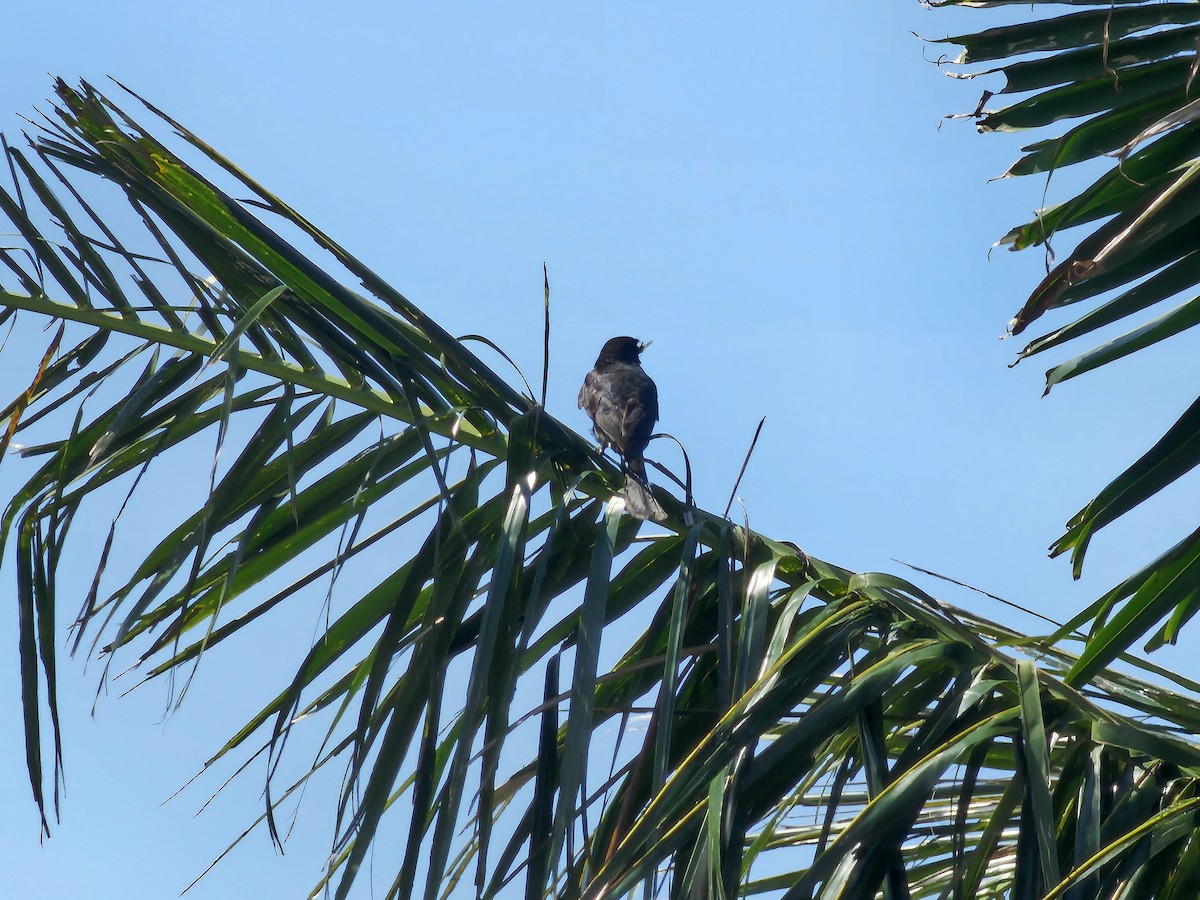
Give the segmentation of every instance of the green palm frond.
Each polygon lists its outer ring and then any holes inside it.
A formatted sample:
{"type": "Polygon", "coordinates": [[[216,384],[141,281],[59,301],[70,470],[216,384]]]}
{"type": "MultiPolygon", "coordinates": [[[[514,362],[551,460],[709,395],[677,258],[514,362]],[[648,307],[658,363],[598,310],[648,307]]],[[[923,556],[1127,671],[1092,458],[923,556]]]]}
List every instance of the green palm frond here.
{"type": "MultiPolygon", "coordinates": [[[[1121,322],[1126,330],[1048,369],[1045,389],[1153,346],[1200,323],[1200,231],[1200,83],[1197,79],[1200,8],[1193,2],[1070,2],[1069,6],[1035,2],[1031,20],[944,39],[963,48],[953,63],[985,67],[955,76],[1002,78],[1002,88],[986,93],[976,116],[980,132],[1039,129],[1047,135],[1026,146],[1006,176],[1052,173],[1088,161],[1109,161],[1105,170],[1072,198],[1039,211],[1032,220],[1011,229],[1001,242],[1015,250],[1046,246],[1070,229],[1083,236],[1050,270],[1009,324],[1012,335],[1020,334],[1045,314],[1082,304],[1087,310],[1029,342],[1018,354],[1022,360],[1121,322]]],[[[1081,684],[1148,633],[1147,650],[1175,641],[1180,628],[1198,609],[1196,556],[1200,551],[1199,530],[1115,588],[1068,626],[1068,631],[1091,621],[1094,636],[1069,680],[1081,684]]],[[[1069,552],[1078,578],[1091,536],[1200,464],[1200,399],[1152,446],[1067,523],[1067,530],[1051,547],[1052,556],[1069,552]]],[[[942,1],[933,6],[1009,6],[1004,2],[942,1]]]]}
{"type": "Polygon", "coordinates": [[[326,621],[295,667],[263,669],[263,706],[216,750],[210,764],[266,758],[269,775],[261,826],[283,841],[282,807],[331,763],[346,773],[335,805],[338,840],[323,887],[345,898],[384,821],[398,822],[404,840],[387,845],[391,897],[661,895],[832,897],[1164,896],[1197,878],[1198,689],[1099,669],[1085,693],[1065,683],[1077,658],[945,605],[894,576],[854,574],[660,493],[669,521],[648,535],[610,499],[621,475],[593,447],[499,377],[401,294],[186,129],[149,107],[176,132],[172,150],[95,89],[57,84],[59,104],[26,149],[8,148],[15,181],[0,199],[21,246],[0,250],[0,304],[19,329],[58,322],[27,388],[6,408],[7,438],[39,465],[9,500],[0,527],[19,602],[21,670],[30,782],[48,830],[61,751],[55,699],[56,640],[70,567],[95,566],[73,627],[72,646],[128,662],[147,679],[179,677],[177,696],[203,655],[279,622],[287,609],[317,598],[326,621]],[[145,493],[175,525],[155,534],[134,509],[145,493]],[[67,534],[91,527],[98,547],[67,546],[67,534]]]}

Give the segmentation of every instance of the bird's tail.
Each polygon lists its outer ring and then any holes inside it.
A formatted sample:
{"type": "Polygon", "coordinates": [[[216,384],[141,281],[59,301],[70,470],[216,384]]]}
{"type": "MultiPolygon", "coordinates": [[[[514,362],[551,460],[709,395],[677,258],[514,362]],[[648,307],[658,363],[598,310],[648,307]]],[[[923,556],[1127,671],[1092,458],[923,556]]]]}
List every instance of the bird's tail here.
{"type": "Polygon", "coordinates": [[[667,518],[666,512],[654,497],[651,491],[644,463],[640,458],[627,459],[625,487],[626,507],[632,517],[644,520],[662,521],[667,518]]]}

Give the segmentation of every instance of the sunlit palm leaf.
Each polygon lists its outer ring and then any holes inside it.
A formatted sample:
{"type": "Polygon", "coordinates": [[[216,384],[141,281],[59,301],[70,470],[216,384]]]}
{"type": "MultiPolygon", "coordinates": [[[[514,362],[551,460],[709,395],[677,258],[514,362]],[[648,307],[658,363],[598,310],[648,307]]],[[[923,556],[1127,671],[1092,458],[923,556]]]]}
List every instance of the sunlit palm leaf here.
{"type": "MultiPolygon", "coordinates": [[[[1055,128],[1054,133],[1027,146],[1008,176],[1048,173],[1087,160],[1111,156],[1109,169],[1075,197],[1040,211],[1032,221],[1014,228],[1001,241],[1015,249],[1049,244],[1070,228],[1085,229],[1074,249],[1053,267],[1009,325],[1015,335],[1049,312],[1091,300],[1088,310],[1027,344],[1019,358],[1036,355],[1159,305],[1150,318],[1131,324],[1127,331],[1048,370],[1047,388],[1142,350],[1200,323],[1200,231],[1200,106],[1197,67],[1200,44],[1200,8],[1195,3],[1137,0],[1115,3],[1080,0],[1065,12],[1062,4],[1034,3],[1030,21],[945,39],[962,47],[957,64],[985,63],[989,68],[965,74],[1004,78],[1000,90],[987,93],[977,115],[980,131],[1055,128]],[[984,109],[990,100],[1015,97],[1002,107],[984,109]]],[[[1095,640],[1069,679],[1080,684],[1144,635],[1158,628],[1147,649],[1175,640],[1180,625],[1196,612],[1194,592],[1164,574],[1174,560],[1200,551],[1199,532],[1138,575],[1135,585],[1114,589],[1096,611],[1095,640]],[[1112,606],[1129,598],[1126,612],[1110,616],[1112,606]]],[[[1068,522],[1066,533],[1050,548],[1053,555],[1070,552],[1076,578],[1093,534],[1200,464],[1200,400],[1159,441],[1068,522]]],[[[947,0],[932,5],[1001,6],[1016,4],[947,0]]]]}

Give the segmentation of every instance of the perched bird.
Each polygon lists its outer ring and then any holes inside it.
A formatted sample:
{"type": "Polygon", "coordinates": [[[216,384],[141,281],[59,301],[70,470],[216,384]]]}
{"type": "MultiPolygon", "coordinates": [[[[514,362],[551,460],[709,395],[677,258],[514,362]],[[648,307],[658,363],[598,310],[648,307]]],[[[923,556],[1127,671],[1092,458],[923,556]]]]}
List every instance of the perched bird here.
{"type": "Polygon", "coordinates": [[[620,454],[626,476],[625,492],[627,509],[637,518],[661,521],[667,514],[651,494],[643,456],[658,418],[658,399],[656,385],[640,366],[640,354],[648,344],[626,335],[608,340],[601,350],[594,367],[586,376],[578,397],[578,406],[586,412],[593,422],[593,431],[602,451],[611,446],[620,454]]]}

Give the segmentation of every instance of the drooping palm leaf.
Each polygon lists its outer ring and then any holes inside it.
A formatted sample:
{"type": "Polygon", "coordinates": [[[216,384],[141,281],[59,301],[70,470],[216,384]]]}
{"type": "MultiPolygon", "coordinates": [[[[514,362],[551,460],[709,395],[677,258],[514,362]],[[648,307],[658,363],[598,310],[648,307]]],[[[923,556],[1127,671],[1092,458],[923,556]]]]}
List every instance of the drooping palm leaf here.
{"type": "MultiPolygon", "coordinates": [[[[1072,198],[1039,211],[1033,220],[1013,228],[1001,241],[1015,250],[1075,240],[1075,248],[1056,263],[1010,323],[1011,334],[1018,335],[1044,315],[1081,304],[1087,309],[1029,342],[1019,353],[1021,359],[1042,353],[1121,321],[1128,320],[1127,330],[1052,367],[1047,373],[1047,392],[1055,385],[1173,337],[1200,322],[1200,91],[1197,68],[1200,39],[1200,6],[1191,2],[1082,2],[1033,4],[1029,21],[944,39],[963,48],[954,63],[983,65],[955,76],[1003,80],[1000,89],[986,94],[977,116],[980,131],[1040,129],[1048,134],[1029,144],[1007,175],[1049,174],[1084,161],[1108,158],[1107,170],[1072,198]]],[[[1197,611],[1196,572],[1178,564],[1200,552],[1199,531],[1124,583],[1071,624],[1070,629],[1092,620],[1094,639],[1068,680],[1081,684],[1148,632],[1156,631],[1146,649],[1174,641],[1181,625],[1197,611]]],[[[1066,533],[1051,546],[1052,555],[1069,552],[1078,578],[1091,536],[1200,464],[1200,400],[1140,458],[1068,521],[1066,533]]],[[[933,6],[1009,6],[1003,2],[942,1],[933,6]]]]}
{"type": "Polygon", "coordinates": [[[648,537],[608,499],[621,476],[586,442],[516,391],[394,289],[179,124],[173,151],[93,89],[59,85],[56,113],[25,150],[9,149],[16,180],[0,201],[23,246],[1,251],[0,303],[8,316],[64,323],[5,417],[25,456],[43,461],[10,500],[0,525],[17,586],[29,774],[47,829],[59,756],[55,687],[55,623],[78,589],[63,573],[89,555],[65,536],[96,520],[95,572],[74,623],[74,646],[132,660],[148,679],[189,674],[203,655],[314,597],[328,609],[322,632],[275,684],[263,675],[264,705],[212,757],[247,761],[265,754],[270,774],[263,825],[282,841],[276,815],[314,773],[334,761],[346,771],[328,885],[344,898],[385,818],[407,823],[406,840],[384,851],[395,875],[388,896],[554,896],[611,897],[648,885],[659,896],[724,895],[972,897],[1054,890],[1081,896],[1161,896],[1160,886],[1196,878],[1199,755],[1194,684],[1174,690],[1102,670],[1085,697],[1061,681],[1076,659],[1045,645],[1021,660],[1001,651],[1021,636],[940,604],[899,578],[850,573],[667,497],[667,527],[648,537]],[[611,666],[597,651],[609,622],[642,616],[611,666]],[[175,525],[157,533],[130,518],[147,489],[175,525]],[[171,508],[172,487],[190,477],[207,497],[198,507],[171,508]],[[180,159],[183,152],[207,159],[208,178],[180,159]],[[136,557],[120,540],[134,529],[136,557]]]}

